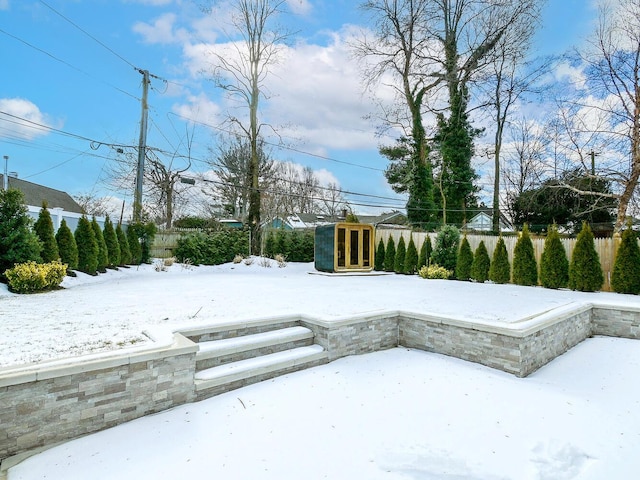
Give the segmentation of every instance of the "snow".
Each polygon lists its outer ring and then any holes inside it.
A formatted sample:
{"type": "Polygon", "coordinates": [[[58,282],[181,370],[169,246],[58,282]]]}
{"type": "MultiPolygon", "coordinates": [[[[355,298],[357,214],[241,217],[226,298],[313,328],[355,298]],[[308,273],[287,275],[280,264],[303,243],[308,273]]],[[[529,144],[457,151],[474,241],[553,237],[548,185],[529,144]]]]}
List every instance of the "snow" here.
{"type": "MultiPolygon", "coordinates": [[[[635,478],[640,468],[640,384],[635,380],[640,367],[640,341],[599,337],[588,339],[525,379],[446,356],[401,348],[346,358],[120,425],[58,446],[30,458],[9,470],[8,480],[28,480],[49,478],[92,479],[218,478],[235,479],[316,479],[541,480],[635,478]]],[[[64,280],[64,290],[34,295],[13,295],[0,286],[0,367],[91,353],[151,345],[143,329],[167,330],[288,314],[303,314],[330,321],[354,314],[396,309],[441,315],[494,325],[512,325],[552,309],[583,303],[609,303],[640,307],[639,297],[604,293],[586,294],[562,290],[449,281],[434,281],[399,275],[367,276],[310,275],[312,264],[290,264],[285,268],[263,268],[257,261],[250,265],[241,264],[191,268],[174,265],[166,272],[155,272],[152,266],[124,269],[93,277],[82,275],[64,280]]]]}

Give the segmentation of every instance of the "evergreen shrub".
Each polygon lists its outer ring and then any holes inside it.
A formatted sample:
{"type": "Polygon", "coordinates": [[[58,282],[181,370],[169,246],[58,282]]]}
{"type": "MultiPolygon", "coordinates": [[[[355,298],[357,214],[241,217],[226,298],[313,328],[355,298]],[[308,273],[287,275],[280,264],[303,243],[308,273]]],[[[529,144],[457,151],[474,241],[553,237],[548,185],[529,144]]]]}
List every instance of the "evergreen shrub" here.
{"type": "Polygon", "coordinates": [[[390,236],[388,240],[385,248],[384,269],[387,272],[395,272],[395,262],[396,250],[394,238],[390,236]]]}
{"type": "Polygon", "coordinates": [[[419,276],[425,279],[448,279],[453,276],[453,272],[445,268],[434,264],[435,265],[425,266],[421,267],[418,272],[419,276]]]}
{"type": "Polygon", "coordinates": [[[564,246],[562,244],[556,225],[554,224],[549,227],[545,242],[540,264],[540,283],[543,287],[555,289],[567,287],[569,276],[569,264],[564,246]]]}
{"type": "Polygon", "coordinates": [[[418,270],[424,266],[428,266],[429,265],[432,252],[432,245],[431,238],[427,235],[421,247],[418,260],[418,270]]]}
{"type": "Polygon", "coordinates": [[[106,245],[108,262],[108,268],[116,268],[121,263],[121,253],[118,238],[112,223],[108,215],[105,218],[103,233],[104,240],[106,245]]]}
{"type": "Polygon", "coordinates": [[[611,281],[611,286],[613,291],[619,293],[636,294],[640,293],[640,251],[637,238],[630,226],[622,234],[621,242],[618,248],[614,264],[611,281]]]}
{"type": "Polygon", "coordinates": [[[109,262],[107,246],[101,229],[97,221],[95,215],[92,220],[91,224],[98,247],[97,266],[97,271],[101,273],[106,272],[106,267],[108,266],[109,262]]]}
{"type": "Polygon", "coordinates": [[[15,189],[0,190],[0,277],[6,269],[10,269],[17,263],[22,263],[30,261],[40,261],[41,242],[31,228],[32,220],[29,216],[22,192],[15,189]]]}
{"type": "Polygon", "coordinates": [[[509,261],[507,249],[503,238],[500,236],[496,245],[493,255],[489,272],[489,279],[496,284],[504,284],[509,283],[511,275],[511,269],[509,261]]]}
{"type": "Polygon", "coordinates": [[[490,259],[487,249],[483,241],[481,241],[474,254],[471,270],[471,276],[476,282],[483,283],[489,279],[490,259]]]}
{"type": "Polygon", "coordinates": [[[474,258],[474,256],[466,235],[465,235],[462,240],[458,254],[455,272],[455,276],[458,280],[462,280],[466,281],[471,278],[471,270],[474,258]]]}
{"type": "Polygon", "coordinates": [[[380,238],[375,255],[374,268],[375,271],[384,271],[385,250],[385,246],[382,238],[380,238]]]}
{"type": "Polygon", "coordinates": [[[396,250],[394,264],[394,271],[397,273],[402,274],[406,273],[405,265],[406,249],[406,244],[403,236],[401,234],[396,250]]]}
{"type": "Polygon", "coordinates": [[[126,235],[130,253],[130,264],[135,265],[139,265],[142,261],[142,253],[141,240],[138,236],[137,228],[136,230],[131,224],[126,227],[126,235]]]}
{"type": "MultiPolygon", "coordinates": [[[[151,259],[150,252],[157,229],[153,222],[137,222],[129,225],[127,229],[130,250],[134,259],[138,259],[138,263],[150,263],[151,259]],[[139,246],[139,256],[134,256],[134,247],[132,245],[132,238],[136,238],[136,242],[139,246]],[[131,230],[131,236],[128,235],[131,230]]],[[[138,250],[135,253],[138,254],[138,250]]]]}
{"type": "Polygon", "coordinates": [[[177,260],[182,263],[186,262],[195,265],[203,264],[206,265],[215,265],[232,262],[236,255],[246,254],[249,249],[249,235],[247,230],[237,229],[227,229],[208,233],[199,232],[183,235],[178,239],[174,254],[177,260]]]}
{"type": "Polygon", "coordinates": [[[98,267],[98,258],[99,248],[91,222],[83,215],[79,220],[74,235],[78,251],[78,270],[91,275],[96,275],[98,267]]]}
{"type": "Polygon", "coordinates": [[[67,264],[68,272],[78,268],[78,250],[74,236],[67,224],[65,219],[62,219],[61,224],[57,232],[55,237],[58,248],[60,259],[62,263],[67,264]]]}
{"type": "Polygon", "coordinates": [[[42,244],[42,249],[40,254],[42,262],[47,263],[57,261],[60,257],[57,244],[55,237],[54,228],[50,213],[45,202],[43,203],[37,219],[34,225],[34,231],[42,244]]]}
{"type": "Polygon", "coordinates": [[[37,263],[33,261],[17,264],[12,268],[5,271],[5,275],[7,279],[10,290],[16,293],[31,293],[49,290],[59,287],[66,273],[67,265],[57,261],[46,263],[37,263]]]}
{"type": "Polygon", "coordinates": [[[437,234],[435,243],[431,257],[431,263],[443,267],[448,270],[454,272],[456,266],[460,240],[460,233],[457,227],[450,225],[444,225],[437,234]]]}
{"type": "Polygon", "coordinates": [[[599,290],[604,282],[604,278],[598,254],[595,248],[593,232],[587,222],[583,222],[583,226],[577,238],[569,268],[569,289],[587,292],[591,292],[599,290]]]}
{"type": "Polygon", "coordinates": [[[415,243],[413,239],[413,235],[411,235],[407,248],[405,259],[405,273],[412,275],[416,274],[417,270],[418,260],[418,254],[417,249],[415,243]]]}
{"type": "Polygon", "coordinates": [[[132,263],[132,258],[127,237],[120,223],[118,223],[115,230],[120,250],[120,265],[124,266],[132,263]]]}
{"type": "Polygon", "coordinates": [[[265,242],[263,254],[264,256],[269,258],[273,258],[275,254],[275,238],[273,230],[269,230],[265,237],[265,242]]]}
{"type": "Polygon", "coordinates": [[[513,283],[517,285],[529,286],[533,286],[537,285],[538,276],[537,267],[532,240],[531,239],[529,233],[528,225],[526,223],[517,241],[514,249],[513,272],[513,283]]]}

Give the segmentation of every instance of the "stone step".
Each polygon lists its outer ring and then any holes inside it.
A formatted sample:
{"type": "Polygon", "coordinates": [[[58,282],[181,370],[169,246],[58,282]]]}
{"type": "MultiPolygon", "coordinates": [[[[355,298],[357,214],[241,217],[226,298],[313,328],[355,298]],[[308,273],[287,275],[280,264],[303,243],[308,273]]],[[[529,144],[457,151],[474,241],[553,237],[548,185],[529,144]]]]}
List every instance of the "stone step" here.
{"type": "Polygon", "coordinates": [[[196,372],[195,377],[196,394],[198,399],[202,399],[251,384],[281,375],[323,364],[328,362],[328,354],[321,345],[311,345],[238,361],[196,372]]]}
{"type": "Polygon", "coordinates": [[[300,326],[296,326],[276,330],[224,339],[198,343],[199,350],[196,356],[196,371],[199,371],[238,361],[300,347],[313,345],[314,333],[310,329],[300,326]]]}

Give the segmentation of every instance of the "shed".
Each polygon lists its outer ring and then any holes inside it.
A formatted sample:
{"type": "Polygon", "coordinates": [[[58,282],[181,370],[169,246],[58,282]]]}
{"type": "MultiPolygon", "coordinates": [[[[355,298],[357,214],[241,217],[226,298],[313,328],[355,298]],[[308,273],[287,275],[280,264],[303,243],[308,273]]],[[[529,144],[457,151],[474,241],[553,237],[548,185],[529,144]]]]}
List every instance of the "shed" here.
{"type": "Polygon", "coordinates": [[[317,226],[315,230],[314,250],[315,268],[320,271],[329,272],[367,272],[372,270],[374,265],[375,239],[374,227],[369,224],[343,222],[339,223],[317,226]]]}

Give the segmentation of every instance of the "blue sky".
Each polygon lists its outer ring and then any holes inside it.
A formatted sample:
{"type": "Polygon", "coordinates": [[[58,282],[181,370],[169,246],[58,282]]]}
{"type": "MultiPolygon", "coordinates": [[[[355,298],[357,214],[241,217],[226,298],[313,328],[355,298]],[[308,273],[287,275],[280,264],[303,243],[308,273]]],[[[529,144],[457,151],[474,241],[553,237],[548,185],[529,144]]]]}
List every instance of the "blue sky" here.
{"type": "MultiPolygon", "coordinates": [[[[206,170],[207,147],[216,147],[216,130],[202,124],[217,126],[230,107],[200,71],[207,66],[207,57],[201,54],[207,44],[224,39],[213,31],[224,20],[205,16],[191,0],[0,0],[0,44],[2,72],[0,103],[0,156],[9,155],[9,171],[16,171],[21,178],[75,194],[113,195],[104,186],[105,171],[118,155],[112,145],[137,146],[140,115],[141,75],[137,69],[145,69],[160,78],[151,80],[148,145],[168,151],[184,153],[182,142],[189,125],[182,117],[194,118],[200,122],[194,127],[193,172],[206,170]],[[18,125],[20,117],[35,122],[26,127],[18,125]],[[39,124],[59,130],[35,128],[39,124]]],[[[283,19],[296,32],[283,63],[269,81],[270,101],[263,103],[264,118],[278,126],[280,134],[295,150],[274,148],[273,158],[311,166],[324,180],[336,179],[344,190],[399,199],[395,200],[352,196],[351,202],[400,208],[405,202],[388,188],[382,172],[387,164],[377,151],[378,144],[394,140],[374,137],[375,125],[362,117],[373,110],[373,103],[360,92],[360,77],[345,43],[354,25],[363,25],[364,18],[355,0],[290,0],[294,13],[283,19]]],[[[543,15],[543,25],[536,38],[534,53],[559,54],[582,42],[592,29],[595,15],[591,0],[549,0],[543,15]]],[[[372,207],[355,206],[355,211],[364,213],[372,207]]],[[[130,203],[133,192],[124,197],[130,203]]]]}

